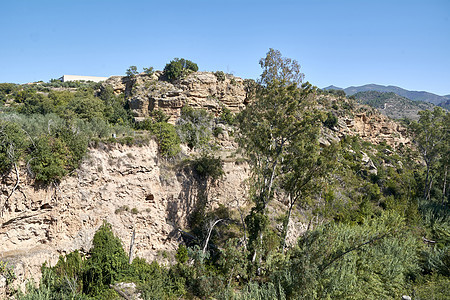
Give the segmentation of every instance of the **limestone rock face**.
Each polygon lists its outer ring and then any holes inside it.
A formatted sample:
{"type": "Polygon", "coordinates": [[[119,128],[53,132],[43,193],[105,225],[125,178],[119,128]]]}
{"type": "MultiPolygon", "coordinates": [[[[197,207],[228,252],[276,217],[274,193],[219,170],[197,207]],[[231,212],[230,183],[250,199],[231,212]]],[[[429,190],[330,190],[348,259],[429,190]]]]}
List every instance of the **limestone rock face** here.
{"type": "Polygon", "coordinates": [[[108,85],[112,87],[116,93],[124,93],[134,116],[138,120],[148,117],[150,112],[155,109],[162,110],[171,117],[170,121],[173,122],[179,117],[181,109],[184,105],[189,105],[195,108],[203,108],[217,114],[224,108],[228,108],[233,112],[238,112],[244,108],[247,97],[244,87],[244,80],[238,77],[228,74],[221,81],[213,72],[198,72],[192,73],[182,79],[172,83],[164,79],[163,72],[158,71],[151,75],[139,74],[132,78],[128,77],[114,76],[105,81],[104,86],[108,85]]]}
{"type": "MultiPolygon", "coordinates": [[[[186,226],[187,216],[195,206],[197,191],[199,187],[192,175],[158,159],[156,142],[152,141],[143,147],[115,145],[103,146],[103,149],[91,149],[88,156],[74,175],[66,178],[57,186],[42,187],[34,186],[31,180],[27,181],[25,170],[20,174],[21,180],[20,186],[6,202],[7,197],[15,183],[15,174],[0,184],[0,202],[4,208],[0,217],[0,259],[14,266],[18,281],[23,284],[26,278],[33,278],[37,281],[40,276],[40,266],[46,261],[53,265],[57,262],[59,255],[78,249],[86,253],[91,247],[94,234],[104,220],[110,223],[115,234],[123,241],[125,250],[128,254],[132,230],[136,231],[134,256],[142,257],[150,261],[156,259],[161,262],[167,261],[161,254],[175,252],[180,241],[179,229],[186,226]]],[[[211,187],[208,194],[209,204],[213,207],[221,203],[231,208],[243,205],[247,190],[244,182],[248,175],[248,166],[228,160],[224,164],[225,176],[211,187]]]]}
{"type": "Polygon", "coordinates": [[[338,123],[339,129],[339,137],[342,137],[346,135],[359,135],[362,139],[374,144],[378,144],[384,142],[395,149],[400,145],[404,145],[411,146],[411,141],[407,134],[406,128],[402,126],[398,123],[377,112],[373,114],[373,110],[363,108],[361,112],[357,113],[352,117],[348,117],[348,116],[340,118],[338,123]]]}

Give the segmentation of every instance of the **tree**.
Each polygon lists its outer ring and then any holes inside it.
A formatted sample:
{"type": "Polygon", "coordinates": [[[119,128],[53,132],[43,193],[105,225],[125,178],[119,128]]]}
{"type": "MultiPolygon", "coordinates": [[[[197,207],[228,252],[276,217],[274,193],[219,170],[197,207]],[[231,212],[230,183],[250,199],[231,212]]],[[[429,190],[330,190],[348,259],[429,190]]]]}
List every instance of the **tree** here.
{"type": "Polygon", "coordinates": [[[94,236],[93,242],[93,246],[90,251],[90,259],[86,264],[86,268],[83,277],[83,285],[84,293],[92,295],[98,295],[102,289],[107,288],[125,272],[129,267],[128,258],[122,246],[121,240],[113,234],[111,225],[105,221],[97,231],[94,236]]]}
{"type": "Polygon", "coordinates": [[[130,66],[126,71],[126,76],[130,77],[134,77],[138,74],[137,67],[135,66],[130,66]]]}
{"type": "Polygon", "coordinates": [[[152,75],[154,72],[154,68],[152,67],[146,68],[144,67],[143,69],[144,73],[148,75],[152,75]]]}
{"type": "Polygon", "coordinates": [[[207,111],[203,109],[193,109],[192,107],[185,105],[181,111],[181,115],[176,124],[178,134],[182,142],[186,143],[191,149],[199,149],[203,151],[209,150],[212,146],[210,142],[212,134],[213,116],[207,111]]]}
{"type": "Polygon", "coordinates": [[[191,72],[197,72],[198,68],[197,64],[189,60],[185,60],[184,58],[178,59],[180,58],[175,58],[169,63],[165,65],[164,72],[165,74],[170,81],[174,81],[181,78],[185,76],[191,72]]]}
{"type": "MultiPolygon", "coordinates": [[[[419,120],[411,123],[410,127],[412,131],[414,141],[417,145],[418,149],[424,160],[426,167],[426,172],[423,191],[423,198],[426,199],[430,198],[430,193],[435,175],[438,167],[445,170],[448,170],[448,165],[449,141],[450,114],[439,107],[435,107],[434,111],[427,110],[419,112],[419,120]]],[[[445,192],[446,178],[448,174],[445,174],[444,185],[444,194],[445,192]]]]}
{"type": "Polygon", "coordinates": [[[422,247],[416,236],[406,229],[406,221],[395,212],[387,212],[378,217],[368,217],[363,219],[361,224],[331,223],[320,226],[314,230],[306,232],[299,240],[298,247],[291,252],[290,259],[275,267],[276,270],[272,276],[273,281],[283,287],[288,299],[393,299],[409,288],[409,279],[411,275],[419,273],[420,268],[418,264],[417,253],[422,247]]]}
{"type": "Polygon", "coordinates": [[[28,145],[28,137],[26,137],[24,130],[16,123],[0,121],[0,176],[2,176],[9,173],[14,166],[16,178],[16,183],[6,198],[5,202],[0,204],[0,216],[3,212],[3,209],[8,205],[8,201],[19,186],[20,182],[20,178],[18,164],[19,160],[23,157],[28,145]]]}
{"type": "Polygon", "coordinates": [[[282,82],[288,84],[295,84],[299,87],[304,78],[304,74],[300,72],[300,66],[298,62],[289,58],[284,58],[279,50],[275,50],[270,48],[265,58],[260,59],[259,63],[263,71],[259,83],[264,86],[270,85],[275,82],[282,82]]]}
{"type": "Polygon", "coordinates": [[[321,120],[320,113],[314,109],[313,97],[315,90],[308,82],[300,87],[303,76],[297,61],[282,57],[279,51],[270,49],[265,58],[260,61],[263,71],[256,90],[256,99],[238,117],[240,128],[239,145],[245,149],[251,165],[254,187],[252,198],[255,204],[250,214],[245,218],[249,232],[249,248],[253,253],[253,263],[259,253],[261,261],[263,237],[267,227],[268,221],[266,209],[268,204],[273,197],[275,185],[279,187],[285,191],[290,198],[288,213],[288,220],[293,206],[303,195],[303,191],[313,178],[319,176],[322,162],[318,142],[321,120]]]}

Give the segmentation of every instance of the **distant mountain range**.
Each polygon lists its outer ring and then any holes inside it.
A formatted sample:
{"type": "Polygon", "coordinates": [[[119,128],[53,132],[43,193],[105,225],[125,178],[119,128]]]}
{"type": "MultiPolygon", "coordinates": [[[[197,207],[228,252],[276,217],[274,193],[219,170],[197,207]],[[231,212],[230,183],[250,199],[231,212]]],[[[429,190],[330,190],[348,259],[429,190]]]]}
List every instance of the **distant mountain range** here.
{"type": "Polygon", "coordinates": [[[414,101],[391,92],[366,91],[362,92],[359,92],[353,95],[359,103],[368,105],[378,109],[382,113],[394,119],[399,119],[406,118],[416,120],[419,118],[418,112],[422,110],[432,110],[436,106],[431,103],[422,101],[414,101]]]}
{"type": "Polygon", "coordinates": [[[450,101],[450,95],[441,96],[431,93],[423,91],[411,91],[395,86],[386,86],[374,84],[368,84],[361,86],[353,86],[345,88],[340,88],[332,85],[328,87],[324,88],[324,90],[328,90],[332,89],[343,90],[349,96],[353,95],[359,92],[373,91],[382,92],[392,92],[400,96],[416,101],[421,101],[433,103],[433,104],[445,107],[446,102],[448,106],[448,101],[450,101]]]}

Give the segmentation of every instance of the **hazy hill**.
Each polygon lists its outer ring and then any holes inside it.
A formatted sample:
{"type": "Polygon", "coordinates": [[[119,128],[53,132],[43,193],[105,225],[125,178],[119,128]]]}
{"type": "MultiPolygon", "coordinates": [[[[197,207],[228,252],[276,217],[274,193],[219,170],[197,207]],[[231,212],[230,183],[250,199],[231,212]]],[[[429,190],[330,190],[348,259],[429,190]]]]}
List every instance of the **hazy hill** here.
{"type": "Polygon", "coordinates": [[[366,92],[359,92],[353,95],[359,103],[368,105],[378,109],[382,113],[394,119],[408,118],[411,119],[418,119],[418,112],[422,110],[433,109],[434,105],[430,103],[421,101],[413,101],[405,97],[400,96],[392,92],[364,91],[366,92]]]}
{"type": "MultiPolygon", "coordinates": [[[[450,95],[441,96],[431,93],[423,91],[411,91],[395,86],[386,86],[374,84],[368,84],[361,86],[353,86],[343,89],[347,95],[351,95],[355,94],[359,92],[373,91],[384,92],[392,92],[400,96],[402,96],[415,101],[423,101],[432,103],[437,105],[450,99],[450,95]]],[[[342,89],[334,86],[330,86],[323,89],[342,89]]]]}
{"type": "Polygon", "coordinates": [[[450,100],[445,100],[447,101],[444,101],[438,104],[439,106],[444,108],[445,109],[450,110],[450,100]]]}

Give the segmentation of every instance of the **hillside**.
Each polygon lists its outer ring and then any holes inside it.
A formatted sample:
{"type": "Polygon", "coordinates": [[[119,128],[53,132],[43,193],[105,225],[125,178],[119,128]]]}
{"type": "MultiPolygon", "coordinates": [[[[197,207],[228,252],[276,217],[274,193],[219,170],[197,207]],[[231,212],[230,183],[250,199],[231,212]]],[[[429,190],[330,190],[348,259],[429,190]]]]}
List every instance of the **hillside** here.
{"type": "MultiPolygon", "coordinates": [[[[297,62],[282,57],[279,51],[271,49],[261,64],[263,71],[259,83],[220,72],[199,72],[196,63],[174,58],[163,71],[131,72],[126,76],[115,76],[100,84],[86,83],[61,84],[56,82],[27,85],[1,84],[0,121],[0,297],[22,299],[116,299],[120,297],[143,299],[339,299],[351,296],[356,299],[389,299],[411,294],[415,299],[442,298],[450,281],[448,274],[449,225],[447,160],[449,114],[438,107],[406,126],[382,114],[375,108],[360,104],[341,93],[324,92],[307,83],[302,84],[297,62]],[[418,151],[424,146],[433,154],[432,161],[418,151]],[[41,281],[39,286],[25,285],[30,278],[41,281]]],[[[374,105],[389,105],[392,98],[406,106],[409,102],[392,94],[378,94],[374,105]]]]}
{"type": "MultiPolygon", "coordinates": [[[[369,84],[365,85],[359,86],[354,86],[348,87],[343,89],[347,95],[351,96],[359,92],[373,91],[384,92],[392,92],[400,96],[410,99],[414,101],[418,101],[429,102],[435,105],[445,101],[450,100],[450,95],[441,96],[431,93],[423,91],[412,91],[408,90],[395,86],[386,86],[374,84],[369,84]]],[[[342,88],[338,88],[331,86],[335,89],[342,89],[342,88]]],[[[323,89],[331,89],[331,87],[327,87],[323,89]]]]}
{"type": "Polygon", "coordinates": [[[365,91],[367,92],[359,92],[353,95],[359,103],[368,105],[377,109],[382,113],[387,116],[394,119],[400,119],[407,118],[413,120],[418,120],[419,117],[418,112],[422,110],[432,110],[434,106],[433,104],[427,102],[417,101],[413,101],[407,98],[398,95],[392,92],[365,91]]]}

